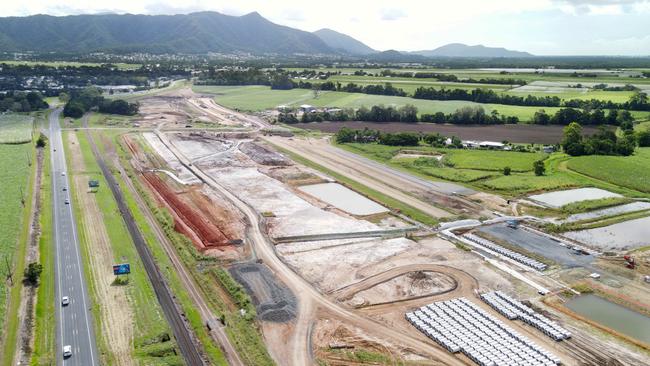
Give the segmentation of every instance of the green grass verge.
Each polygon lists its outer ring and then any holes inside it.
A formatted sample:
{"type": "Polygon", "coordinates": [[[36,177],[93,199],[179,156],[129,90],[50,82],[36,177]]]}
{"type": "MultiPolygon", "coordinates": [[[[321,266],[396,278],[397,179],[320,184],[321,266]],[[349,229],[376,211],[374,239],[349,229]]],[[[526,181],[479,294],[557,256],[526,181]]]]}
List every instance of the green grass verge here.
{"type": "Polygon", "coordinates": [[[632,202],[632,200],[628,198],[622,197],[609,197],[606,198],[576,202],[565,205],[560,208],[561,211],[568,214],[572,214],[596,210],[619,205],[632,202]]]}
{"type": "Polygon", "coordinates": [[[132,117],[119,115],[107,114],[97,113],[93,113],[89,118],[89,127],[132,127],[131,121],[132,117]]]}
{"type": "Polygon", "coordinates": [[[46,147],[44,158],[43,175],[41,183],[41,205],[40,222],[41,232],[39,240],[40,263],[44,266],[37,292],[37,299],[35,308],[34,347],[30,365],[49,365],[55,363],[55,300],[54,261],[53,222],[51,166],[50,159],[50,150],[46,147]]]}

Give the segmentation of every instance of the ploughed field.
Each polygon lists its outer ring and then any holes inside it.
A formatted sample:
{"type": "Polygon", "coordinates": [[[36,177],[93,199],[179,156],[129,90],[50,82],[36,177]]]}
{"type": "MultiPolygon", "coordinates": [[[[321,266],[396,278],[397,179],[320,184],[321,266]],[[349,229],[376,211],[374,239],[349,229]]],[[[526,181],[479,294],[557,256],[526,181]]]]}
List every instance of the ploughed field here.
{"type": "MultiPolygon", "coordinates": [[[[507,141],[518,143],[555,144],[562,140],[564,126],[547,126],[523,124],[511,125],[493,125],[487,126],[420,123],[410,123],[390,122],[386,123],[354,121],[342,122],[300,123],[291,125],[300,128],[331,133],[335,133],[342,128],[362,129],[366,128],[378,130],[385,132],[402,132],[407,131],[429,133],[439,133],[446,136],[457,136],[463,140],[498,141],[496,142],[507,141]]],[[[597,128],[585,126],[582,131],[586,134],[592,134],[596,132],[597,128]]]]}

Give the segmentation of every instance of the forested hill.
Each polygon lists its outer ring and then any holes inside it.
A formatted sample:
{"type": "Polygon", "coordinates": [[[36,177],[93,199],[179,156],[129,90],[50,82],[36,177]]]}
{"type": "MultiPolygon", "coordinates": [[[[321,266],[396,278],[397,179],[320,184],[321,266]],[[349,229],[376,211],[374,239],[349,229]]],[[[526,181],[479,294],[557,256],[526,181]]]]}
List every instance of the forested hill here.
{"type": "Polygon", "coordinates": [[[114,14],[96,15],[80,15],[59,17],[44,15],[0,18],[0,51],[73,52],[83,53],[96,51],[172,53],[176,52],[191,53],[221,52],[226,53],[238,52],[287,54],[302,53],[318,54],[323,53],[331,54],[336,53],[317,36],[311,33],[272,23],[255,12],[242,16],[230,16],[215,12],[198,12],[184,15],[118,15],[114,14]]]}
{"type": "Polygon", "coordinates": [[[325,28],[314,32],[314,34],[324,41],[328,46],[336,50],[341,50],[346,53],[354,55],[366,55],[376,53],[378,52],[365,44],[345,34],[340,33],[330,29],[325,28]]]}

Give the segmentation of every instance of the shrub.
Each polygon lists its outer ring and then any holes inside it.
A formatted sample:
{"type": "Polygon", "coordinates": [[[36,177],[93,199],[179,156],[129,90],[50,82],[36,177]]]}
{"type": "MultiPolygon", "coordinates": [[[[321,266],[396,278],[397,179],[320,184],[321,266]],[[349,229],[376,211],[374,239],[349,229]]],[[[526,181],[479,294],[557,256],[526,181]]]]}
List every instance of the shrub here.
{"type": "Polygon", "coordinates": [[[536,176],[541,176],[545,174],[545,170],[546,170],[543,160],[538,160],[533,163],[533,169],[535,173],[536,176]]]}
{"type": "Polygon", "coordinates": [[[508,176],[511,174],[511,168],[508,166],[507,166],[503,168],[503,175],[508,176]]]}

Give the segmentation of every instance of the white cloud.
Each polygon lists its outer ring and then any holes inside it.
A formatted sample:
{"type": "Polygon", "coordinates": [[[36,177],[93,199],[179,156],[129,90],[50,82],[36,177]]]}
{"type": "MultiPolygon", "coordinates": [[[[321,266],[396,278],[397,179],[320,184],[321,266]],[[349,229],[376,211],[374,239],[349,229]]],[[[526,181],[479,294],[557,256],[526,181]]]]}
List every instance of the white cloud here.
{"type": "Polygon", "coordinates": [[[384,9],[381,9],[380,13],[381,17],[382,20],[386,20],[390,21],[395,20],[406,17],[407,15],[402,9],[396,8],[388,8],[384,9]]]}

